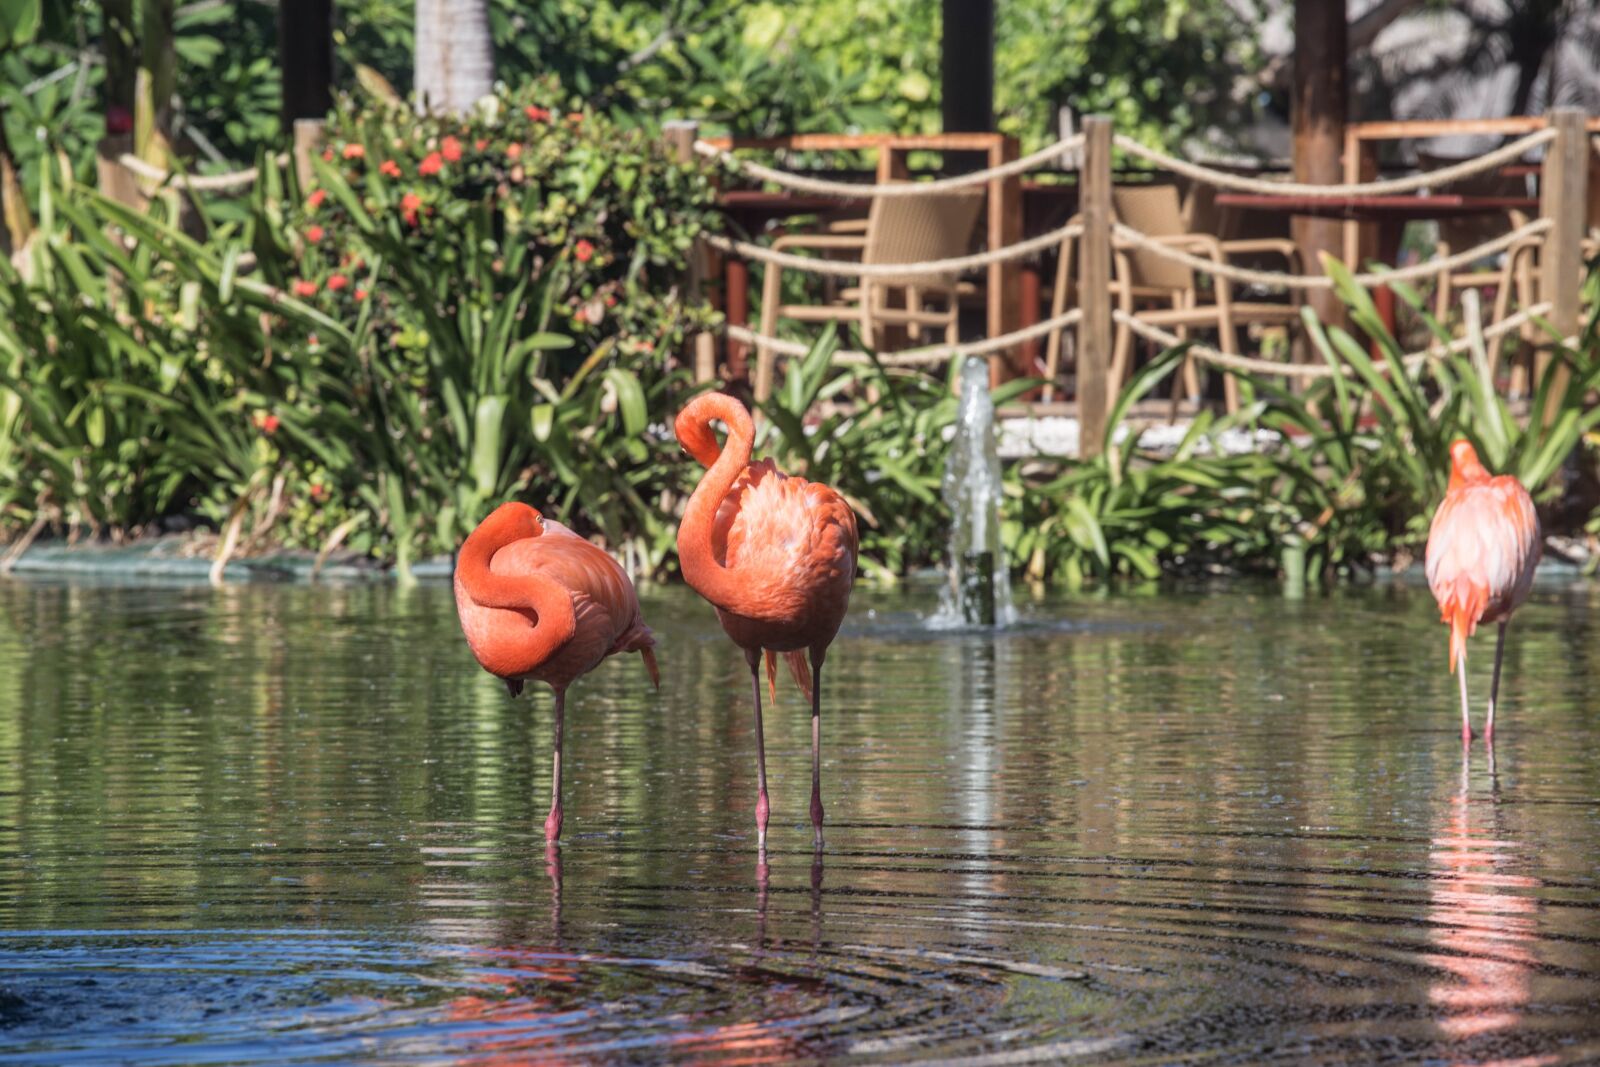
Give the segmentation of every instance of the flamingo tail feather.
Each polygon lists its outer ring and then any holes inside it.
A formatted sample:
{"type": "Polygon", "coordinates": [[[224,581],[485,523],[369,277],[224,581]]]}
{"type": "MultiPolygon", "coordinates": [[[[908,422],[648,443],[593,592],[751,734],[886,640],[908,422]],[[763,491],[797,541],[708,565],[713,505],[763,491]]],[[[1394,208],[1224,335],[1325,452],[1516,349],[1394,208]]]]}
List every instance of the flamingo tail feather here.
{"type": "MultiPolygon", "coordinates": [[[[791,674],[809,703],[812,698],[812,678],[806,652],[802,650],[781,653],[789,666],[791,674]]],[[[766,670],[769,686],[769,695],[775,705],[776,701],[777,653],[769,649],[765,651],[766,670]]]]}

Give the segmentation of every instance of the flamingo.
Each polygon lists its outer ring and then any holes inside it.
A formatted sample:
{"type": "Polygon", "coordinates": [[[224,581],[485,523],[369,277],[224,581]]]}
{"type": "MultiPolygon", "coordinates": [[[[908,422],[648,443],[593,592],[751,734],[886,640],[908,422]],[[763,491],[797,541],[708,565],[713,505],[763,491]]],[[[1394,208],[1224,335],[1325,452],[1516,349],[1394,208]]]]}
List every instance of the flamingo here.
{"type": "Polygon", "coordinates": [[[653,635],[643,621],[633,585],[622,568],[608,554],[525,503],[503,503],[470,534],[460,548],[453,587],[461,625],[472,652],[484,668],[504,681],[512,697],[518,696],[529,679],[545,682],[554,690],[555,701],[551,807],[545,823],[546,843],[558,842],[562,824],[561,785],[564,704],[567,687],[610,655],[639,651],[654,685],[660,687],[653,635]]]}
{"type": "Polygon", "coordinates": [[[820,718],[822,669],[826,654],[845,617],[857,563],[858,538],[855,515],[843,498],[828,486],[781,474],[770,459],[751,463],[755,426],[743,404],[726,394],[706,393],[694,398],[677,416],[674,430],[683,448],[707,469],[690,498],[676,536],[681,568],[686,582],[714,606],[724,631],[743,651],[752,676],[758,773],[757,823],[759,852],[764,855],[769,814],[758,663],[765,651],[769,688],[776,698],[776,653],[782,653],[797,683],[811,701],[812,785],[810,812],[816,849],[823,847],[823,809],[820,792],[820,718]],[[710,426],[715,419],[727,427],[726,447],[719,446],[710,426]]]}
{"type": "Polygon", "coordinates": [[[1450,624],[1450,669],[1459,675],[1463,743],[1471,741],[1466,670],[1466,643],[1480,622],[1498,622],[1498,633],[1485,732],[1486,741],[1492,745],[1504,642],[1508,620],[1529,594],[1542,545],[1540,526],[1529,491],[1512,475],[1490,476],[1468,440],[1455,440],[1450,447],[1452,469],[1447,494],[1432,518],[1426,550],[1426,576],[1441,613],[1441,621],[1450,624]]]}

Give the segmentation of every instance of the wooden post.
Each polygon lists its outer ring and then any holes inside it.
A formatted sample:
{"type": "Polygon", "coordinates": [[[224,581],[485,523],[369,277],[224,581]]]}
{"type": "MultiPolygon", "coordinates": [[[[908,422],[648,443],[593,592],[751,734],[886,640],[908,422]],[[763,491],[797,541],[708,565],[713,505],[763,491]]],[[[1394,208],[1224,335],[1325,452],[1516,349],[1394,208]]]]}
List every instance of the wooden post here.
{"type": "MultiPolygon", "coordinates": [[[[1546,235],[1540,257],[1540,299],[1553,305],[1547,317],[1563,338],[1575,336],[1579,326],[1579,300],[1583,277],[1583,263],[1580,244],[1586,220],[1590,147],[1585,127],[1586,113],[1574,108],[1554,108],[1548,120],[1557,137],[1547,146],[1541,178],[1541,215],[1555,223],[1546,235]]],[[[1571,371],[1564,365],[1558,368],[1544,416],[1547,421],[1553,418],[1571,371]]],[[[1553,356],[1550,343],[1542,344],[1535,359],[1535,388],[1545,373],[1553,356]]]]}
{"type": "MultiPolygon", "coordinates": [[[[1017,330],[1021,320],[1020,261],[1013,259],[989,264],[987,274],[987,326],[989,337],[997,337],[1017,330]]],[[[1018,243],[1022,239],[1023,219],[1020,175],[991,180],[988,184],[988,248],[995,249],[1018,243]]],[[[1013,346],[1003,359],[991,361],[991,383],[1032,375],[1035,369],[1031,361],[1024,357],[1021,346],[1013,346]]],[[[1019,143],[1010,136],[997,139],[990,150],[987,163],[991,168],[1019,158],[1019,143]]]]}
{"type": "MultiPolygon", "coordinates": [[[[1295,0],[1292,102],[1293,169],[1295,181],[1333,185],[1341,181],[1342,171],[1340,160],[1347,114],[1347,0],[1295,0]]],[[[1293,226],[1306,272],[1320,275],[1322,254],[1340,256],[1343,250],[1342,223],[1336,219],[1298,218],[1293,226]]],[[[1324,324],[1342,323],[1343,308],[1336,294],[1327,289],[1311,291],[1309,302],[1324,324]]]]}
{"type": "Polygon", "coordinates": [[[325,121],[321,118],[299,118],[293,122],[293,157],[296,175],[303,193],[309,190],[314,180],[312,157],[322,149],[325,138],[325,121]]]}
{"type": "Polygon", "coordinates": [[[1084,129],[1086,140],[1080,178],[1080,209],[1084,230],[1080,260],[1080,305],[1082,312],[1076,361],[1076,389],[1080,428],[1079,457],[1090,458],[1101,452],[1109,408],[1118,384],[1109,380],[1113,338],[1110,296],[1112,268],[1112,126],[1109,117],[1097,115],[1084,118],[1084,129]]]}
{"type": "MultiPolygon", "coordinates": [[[[698,123],[686,120],[675,120],[664,123],[663,128],[667,141],[679,161],[692,162],[695,157],[694,144],[698,135],[698,123]]],[[[696,382],[709,382],[716,378],[715,341],[711,333],[699,333],[692,338],[692,361],[696,382]]],[[[705,276],[705,257],[703,248],[698,242],[689,254],[689,266],[683,282],[683,297],[686,301],[703,299],[705,276]]],[[[730,292],[726,298],[731,304],[733,296],[730,292]]]]}

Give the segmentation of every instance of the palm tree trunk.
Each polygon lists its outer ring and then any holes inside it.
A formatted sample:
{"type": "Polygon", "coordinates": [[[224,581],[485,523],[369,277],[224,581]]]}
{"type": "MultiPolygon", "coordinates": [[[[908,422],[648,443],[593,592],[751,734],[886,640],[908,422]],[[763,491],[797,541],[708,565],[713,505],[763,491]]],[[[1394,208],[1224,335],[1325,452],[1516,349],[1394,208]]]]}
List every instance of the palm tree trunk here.
{"type": "Polygon", "coordinates": [[[415,0],[415,90],[422,110],[459,113],[493,90],[494,68],[486,0],[415,0]]]}

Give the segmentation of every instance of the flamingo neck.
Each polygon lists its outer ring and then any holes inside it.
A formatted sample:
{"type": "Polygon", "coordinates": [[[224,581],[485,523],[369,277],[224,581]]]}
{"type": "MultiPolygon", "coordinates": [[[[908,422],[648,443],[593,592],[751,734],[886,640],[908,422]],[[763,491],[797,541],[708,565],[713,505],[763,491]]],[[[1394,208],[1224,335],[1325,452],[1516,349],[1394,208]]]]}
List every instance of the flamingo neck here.
{"type": "Polygon", "coordinates": [[[575,635],[576,623],[571,594],[558,583],[540,573],[509,575],[491,573],[490,562],[497,551],[515,541],[542,536],[545,530],[539,512],[526,504],[509,503],[501,505],[473,531],[462,545],[457,559],[457,575],[467,596],[479,606],[533,612],[535,620],[532,636],[518,642],[515,662],[495,663],[492,672],[506,677],[530,673],[575,635]]]}
{"type": "Polygon", "coordinates": [[[712,545],[715,518],[721,504],[750,461],[754,440],[754,426],[748,411],[736,399],[720,393],[706,393],[694,399],[678,416],[674,428],[681,445],[698,461],[708,468],[691,496],[679,528],[677,545],[684,581],[718,607],[728,608],[740,601],[742,583],[735,573],[716,558],[712,545]],[[713,420],[724,422],[728,430],[726,447],[718,447],[710,426],[713,420]]]}

